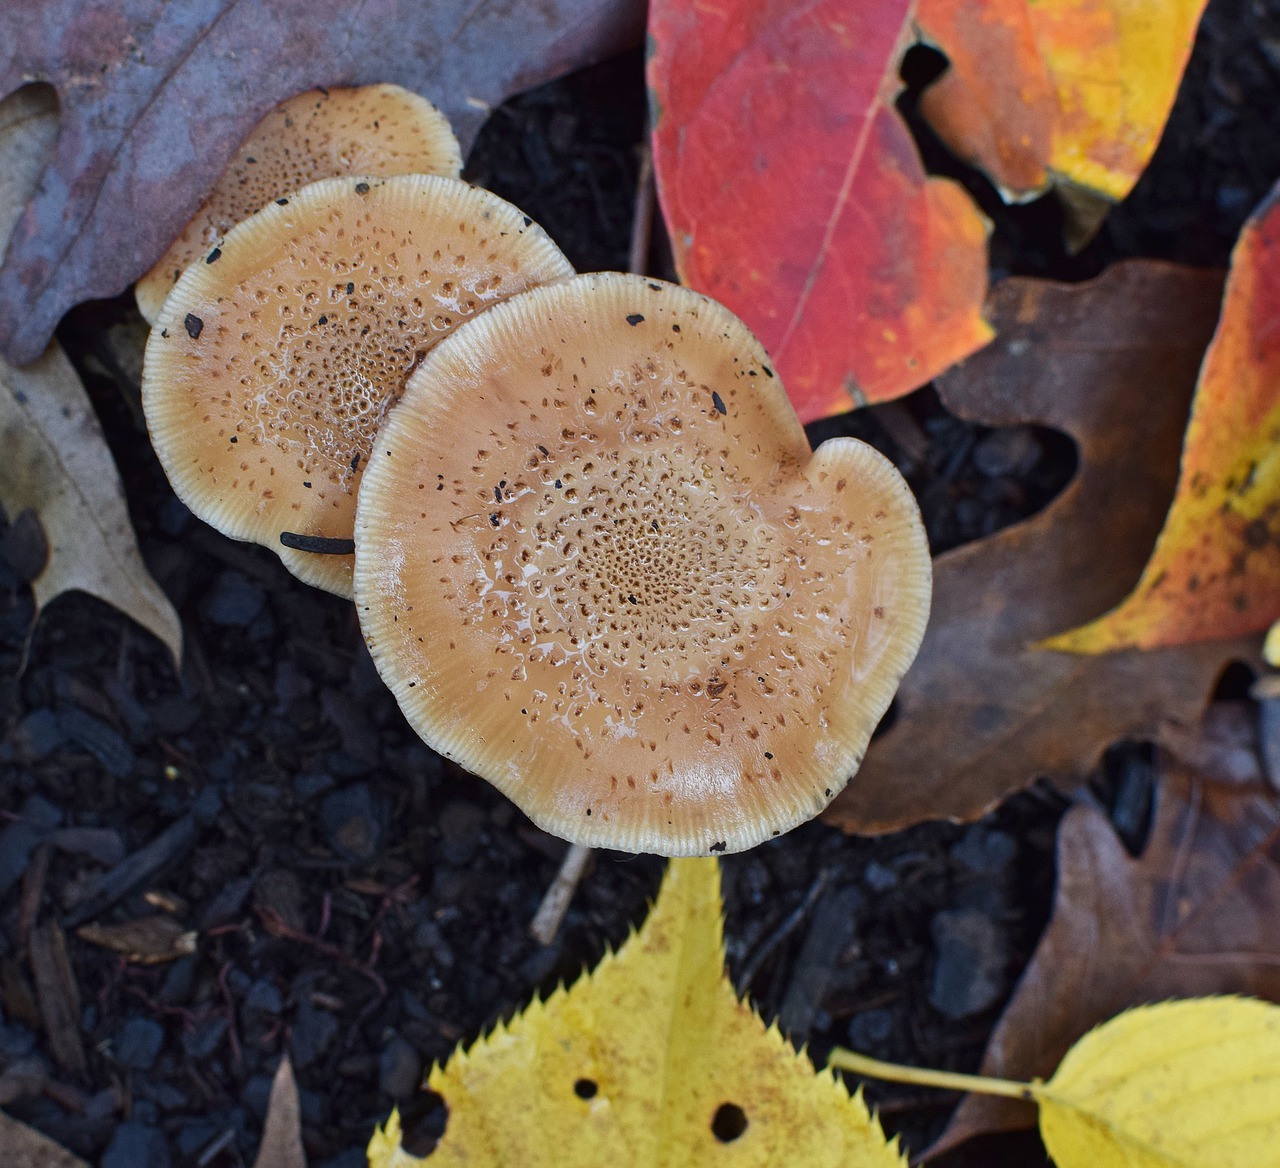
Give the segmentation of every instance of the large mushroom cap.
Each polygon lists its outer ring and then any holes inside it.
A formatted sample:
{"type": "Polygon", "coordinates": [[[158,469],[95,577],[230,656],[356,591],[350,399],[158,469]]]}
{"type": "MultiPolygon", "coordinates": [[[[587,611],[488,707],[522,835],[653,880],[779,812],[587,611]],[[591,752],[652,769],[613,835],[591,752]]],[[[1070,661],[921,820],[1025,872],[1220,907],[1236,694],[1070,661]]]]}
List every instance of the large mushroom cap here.
{"type": "Polygon", "coordinates": [[[883,456],[856,440],[834,440],[813,453],[759,342],[726,309],[686,289],[630,276],[597,273],[521,295],[471,321],[436,348],[416,372],[376,443],[358,504],[355,583],[358,613],[375,662],[416,730],[437,750],[497,785],[543,828],[582,844],[675,855],[743,850],[814,816],[845,785],[920,643],[930,603],[930,560],[918,509],[904,480],[883,456]]]}
{"type": "Polygon", "coordinates": [[[419,173],[457,178],[461,171],[461,150],[447,119],[428,100],[396,85],[380,84],[361,87],[306,91],[282,103],[265,116],[239,149],[199,211],[153,268],[136,283],[135,296],[144,319],[154,324],[164,299],[186,267],[212,249],[234,226],[276,199],[313,182],[330,177],[419,173]]]}
{"type": "Polygon", "coordinates": [[[420,357],[466,318],[517,292],[571,275],[572,267],[542,230],[510,203],[456,179],[411,175],[385,179],[325,180],[273,204],[236,227],[205,260],[190,267],[167,299],[148,341],[141,390],[152,442],[175,490],[193,512],[226,534],[270,546],[299,578],[350,598],[355,495],[377,427],[420,357]]]}

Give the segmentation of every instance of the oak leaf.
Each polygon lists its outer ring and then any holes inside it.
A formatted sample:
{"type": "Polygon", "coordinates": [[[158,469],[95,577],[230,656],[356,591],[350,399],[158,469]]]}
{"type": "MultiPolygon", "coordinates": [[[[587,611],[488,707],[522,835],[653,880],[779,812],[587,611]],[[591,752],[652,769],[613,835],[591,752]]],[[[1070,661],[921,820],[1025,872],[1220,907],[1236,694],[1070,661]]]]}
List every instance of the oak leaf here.
{"type": "Polygon", "coordinates": [[[636,0],[549,0],[521,5],[455,0],[369,0],[353,5],[297,0],[181,0],[156,6],[117,0],[6,0],[0,9],[0,97],[33,77],[57,88],[62,120],[55,151],[39,190],[26,209],[0,273],[0,347],[16,364],[36,360],[65,309],[89,297],[117,294],[155,261],[197,209],[243,138],[279,101],[310,88],[390,82],[423,94],[450,118],[465,149],[491,107],[510,94],[638,42],[644,13],[636,0]]]}
{"type": "Polygon", "coordinates": [[[671,860],[662,890],[641,930],[572,987],[558,990],[430,1073],[429,1086],[445,1098],[450,1110],[445,1135],[426,1161],[412,1157],[401,1148],[399,1121],[395,1114],[369,1145],[370,1168],[408,1168],[419,1163],[571,1168],[708,1164],[800,1167],[839,1164],[854,1168],[902,1168],[904,1162],[858,1096],[850,1096],[831,1072],[815,1073],[811,1063],[737,997],[724,971],[719,869],[715,858],[671,860]]]}
{"type": "Polygon", "coordinates": [[[938,392],[953,413],[994,425],[1037,423],[1067,431],[1079,445],[1079,473],[1056,500],[1030,520],[936,558],[933,615],[918,658],[899,688],[895,718],[872,743],[859,773],[827,811],[827,819],[852,832],[886,832],[926,818],[972,819],[1042,774],[1069,786],[1083,778],[1109,743],[1122,736],[1151,736],[1162,718],[1193,724],[1225,662],[1250,658],[1253,646],[1239,641],[1086,658],[1037,647],[1042,638],[1107,610],[1133,585],[1156,537],[1175,482],[1180,441],[1200,357],[1210,336],[1221,287],[1220,275],[1136,260],[1114,266],[1093,282],[1070,286],[1028,279],[1010,279],[995,288],[988,309],[1000,335],[995,343],[940,379],[938,392]]]}
{"type": "MultiPolygon", "coordinates": [[[[1180,765],[1164,760],[1152,827],[1143,853],[1135,860],[1126,851],[1104,813],[1089,801],[1079,801],[1061,821],[1058,843],[1058,880],[1051,921],[990,1039],[982,1063],[982,1074],[1023,1080],[1048,1075],[1079,1036],[1126,1007],[1176,996],[1241,993],[1280,1001],[1280,832],[1280,801],[1266,786],[1211,783],[1180,765]]],[[[981,1132],[1031,1126],[1036,1118],[1030,1107],[1009,1100],[969,1095],[930,1154],[946,1150],[981,1132]]]]}
{"type": "Polygon", "coordinates": [[[1140,581],[1120,605],[1094,622],[1045,642],[1050,647],[1086,653],[1172,645],[1257,632],[1280,617],[1280,189],[1278,185],[1244,228],[1234,250],[1219,325],[1203,365],[1183,451],[1180,479],[1170,511],[1140,581]]]}
{"type": "MultiPolygon", "coordinates": [[[[122,610],[156,635],[178,661],[182,649],[179,617],[149,573],[138,550],[116,469],[87,395],[68,359],[54,341],[37,362],[19,369],[0,359],[0,448],[6,452],[0,468],[0,501],[12,523],[26,512],[38,519],[48,556],[39,556],[30,580],[38,607],[66,591],[77,589],[91,593],[122,610]]],[[[26,87],[0,102],[0,249],[8,237],[22,202],[36,185],[56,129],[56,112],[47,89],[26,87]]]]}
{"type": "Polygon", "coordinates": [[[955,154],[986,172],[1008,201],[1019,201],[1055,184],[1074,213],[1076,242],[1091,234],[1109,205],[1125,197],[1149,162],[1172,106],[1206,0],[1166,0],[1158,5],[1112,0],[918,0],[917,19],[921,37],[945,53],[951,65],[921,96],[921,111],[955,154]]]}
{"type": "Polygon", "coordinates": [[[991,339],[980,312],[986,285],[986,222],[963,190],[951,181],[927,177],[906,127],[894,108],[900,60],[909,40],[910,0],[823,0],[798,6],[787,0],[737,0],[712,6],[657,0],[650,7],[649,83],[652,100],[655,174],[681,280],[725,304],[748,324],[769,351],[803,422],[907,393],[991,339]]]}

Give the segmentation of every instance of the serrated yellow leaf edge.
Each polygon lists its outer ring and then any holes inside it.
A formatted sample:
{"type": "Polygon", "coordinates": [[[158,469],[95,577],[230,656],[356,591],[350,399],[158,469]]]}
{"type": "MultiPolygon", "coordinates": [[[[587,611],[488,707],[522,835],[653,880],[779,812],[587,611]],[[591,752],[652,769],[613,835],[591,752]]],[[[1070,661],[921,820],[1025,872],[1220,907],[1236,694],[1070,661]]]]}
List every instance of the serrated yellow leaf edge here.
{"type": "MultiPolygon", "coordinates": [[[[829,1070],[815,1072],[812,1063],[736,994],[725,972],[718,862],[714,857],[671,860],[659,897],[641,928],[569,988],[561,987],[465,1050],[460,1046],[444,1067],[433,1067],[428,1082],[451,1109],[445,1135],[428,1159],[435,1165],[519,1165],[524,1168],[612,1165],[680,1165],[709,1162],[735,1166],[786,1164],[794,1168],[840,1163],[848,1168],[903,1168],[896,1139],[889,1143],[863,1101],[829,1070]],[[717,1136],[712,1126],[727,1108],[739,1108],[746,1128],[729,1141],[717,1136]]],[[[427,1162],[403,1151],[399,1117],[395,1113],[369,1142],[370,1168],[407,1168],[427,1162]]]]}

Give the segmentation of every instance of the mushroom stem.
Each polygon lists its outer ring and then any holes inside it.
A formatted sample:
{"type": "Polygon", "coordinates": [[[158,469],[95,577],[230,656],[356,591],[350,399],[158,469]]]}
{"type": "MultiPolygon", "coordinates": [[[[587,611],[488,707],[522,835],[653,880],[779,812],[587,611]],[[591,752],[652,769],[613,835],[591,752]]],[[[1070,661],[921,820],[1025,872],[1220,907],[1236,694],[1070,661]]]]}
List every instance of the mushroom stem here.
{"type": "Polygon", "coordinates": [[[556,936],[593,850],[585,846],[574,844],[568,848],[555,879],[549,887],[530,925],[530,934],[543,946],[551,945],[556,936]]]}

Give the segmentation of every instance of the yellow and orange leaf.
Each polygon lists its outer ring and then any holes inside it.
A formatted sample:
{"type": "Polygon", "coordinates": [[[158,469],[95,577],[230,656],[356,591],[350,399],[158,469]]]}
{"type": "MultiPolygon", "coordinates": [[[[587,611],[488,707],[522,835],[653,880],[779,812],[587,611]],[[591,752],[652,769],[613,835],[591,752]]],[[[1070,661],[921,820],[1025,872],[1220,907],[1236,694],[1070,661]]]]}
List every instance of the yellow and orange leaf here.
{"type": "Polygon", "coordinates": [[[1130,191],[1152,156],[1173,102],[1207,0],[919,0],[917,20],[922,36],[948,56],[951,68],[922,96],[921,110],[957,154],[983,169],[1009,199],[1020,199],[1057,182],[1070,201],[1119,201],[1130,191]]]}
{"type": "Polygon", "coordinates": [[[900,60],[909,38],[910,0],[822,0],[797,6],[788,0],[727,0],[714,6],[653,0],[649,19],[654,158],[659,192],[682,281],[722,302],[743,319],[769,350],[803,422],[907,393],[987,342],[992,334],[980,315],[986,281],[986,222],[962,188],[946,180],[926,177],[908,130],[894,108],[900,60]]]}
{"type": "Polygon", "coordinates": [[[1238,636],[1261,630],[1280,617],[1280,189],[1276,188],[1247,224],[1235,248],[1219,326],[1204,361],[1183,451],[1180,479],[1168,517],[1137,587],[1118,607],[1089,624],[1043,642],[1044,647],[1080,653],[1098,653],[1127,648],[1149,648],[1238,636]]]}
{"type": "Polygon", "coordinates": [[[830,1071],[815,1073],[811,1063],[737,997],[724,971],[718,862],[712,858],[672,860],[660,896],[641,930],[569,989],[560,989],[431,1073],[429,1084],[449,1105],[448,1125],[438,1147],[423,1161],[402,1150],[397,1115],[373,1137],[369,1149],[370,1168],[463,1165],[473,1168],[583,1168],[712,1164],[757,1168],[785,1164],[790,1168],[904,1168],[905,1163],[857,1095],[851,1097],[830,1071]]]}

